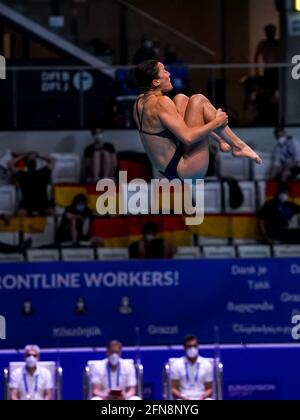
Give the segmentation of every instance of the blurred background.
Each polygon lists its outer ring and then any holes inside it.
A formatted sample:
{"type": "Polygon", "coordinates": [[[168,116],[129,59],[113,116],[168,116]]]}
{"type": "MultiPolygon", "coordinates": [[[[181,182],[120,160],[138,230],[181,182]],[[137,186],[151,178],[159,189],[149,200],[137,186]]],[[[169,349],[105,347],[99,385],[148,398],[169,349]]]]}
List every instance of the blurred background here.
{"type": "MultiPolygon", "coordinates": [[[[220,341],[227,345],[278,343],[296,345],[291,334],[291,317],[299,313],[299,290],[294,277],[299,275],[300,237],[300,81],[292,78],[292,58],[300,54],[300,3],[296,0],[176,0],[159,2],[155,0],[8,0],[0,2],[0,54],[6,58],[6,80],[0,80],[0,313],[7,318],[8,338],[0,341],[2,349],[20,349],[30,340],[47,348],[102,347],[110,338],[119,337],[126,346],[171,346],[180,344],[185,334],[194,331],[206,346],[220,341]],[[211,144],[211,162],[205,186],[205,222],[199,227],[187,227],[181,215],[158,215],[98,216],[96,182],[104,178],[118,179],[118,171],[128,171],[128,181],[139,178],[147,181],[159,177],[145,154],[132,117],[132,108],[139,92],[128,87],[127,80],[133,66],[150,57],[160,59],[172,74],[174,93],[203,93],[219,108],[225,109],[236,132],[261,154],[264,161],[262,166],[221,153],[211,144]],[[215,338],[214,325],[220,326],[221,337],[215,338]]],[[[279,369],[275,375],[270,366],[284,355],[278,351],[251,352],[242,347],[240,354],[227,353],[226,396],[234,400],[246,398],[299,398],[292,376],[286,377],[279,369]],[[265,368],[257,378],[253,373],[257,358],[265,368]],[[238,383],[246,386],[239,395],[238,383]],[[256,384],[250,391],[246,384],[256,384]]],[[[66,396],[80,398],[79,374],[69,372],[66,396]]],[[[161,397],[161,386],[154,372],[146,379],[149,398],[161,397]]],[[[148,359],[159,370],[164,354],[148,359]]],[[[291,362],[288,375],[296,375],[291,362]]],[[[2,361],[1,366],[8,362],[5,354],[2,361]]]]}

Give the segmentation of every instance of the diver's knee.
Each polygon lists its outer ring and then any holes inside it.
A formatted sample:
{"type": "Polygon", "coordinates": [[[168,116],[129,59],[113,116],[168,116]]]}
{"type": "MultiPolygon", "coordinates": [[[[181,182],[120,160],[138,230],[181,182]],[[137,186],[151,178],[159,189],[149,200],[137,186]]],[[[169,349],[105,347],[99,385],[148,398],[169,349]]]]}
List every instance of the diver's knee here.
{"type": "Polygon", "coordinates": [[[180,103],[185,102],[186,104],[189,100],[189,97],[187,95],[183,94],[177,94],[174,98],[174,102],[176,103],[180,103]]]}
{"type": "Polygon", "coordinates": [[[196,94],[194,95],[190,98],[190,101],[194,102],[192,103],[202,104],[206,102],[208,102],[208,97],[207,99],[204,95],[200,94],[196,94]]]}

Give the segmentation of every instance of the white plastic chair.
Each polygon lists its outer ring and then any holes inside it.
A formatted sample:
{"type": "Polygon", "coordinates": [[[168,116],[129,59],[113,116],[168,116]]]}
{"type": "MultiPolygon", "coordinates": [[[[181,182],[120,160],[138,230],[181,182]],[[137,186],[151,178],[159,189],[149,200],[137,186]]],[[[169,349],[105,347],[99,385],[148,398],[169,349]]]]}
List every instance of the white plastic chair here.
{"type": "MultiPolygon", "coordinates": [[[[221,361],[216,359],[210,358],[205,358],[211,364],[213,371],[213,375],[214,379],[213,384],[213,400],[223,400],[223,365],[221,361]]],[[[163,399],[170,401],[174,400],[172,393],[171,377],[172,365],[179,359],[171,358],[165,365],[163,371],[163,399]]]]}
{"type": "Polygon", "coordinates": [[[0,214],[11,215],[15,214],[17,202],[17,191],[15,186],[11,185],[3,185],[5,186],[0,186],[0,214]]]}
{"type": "Polygon", "coordinates": [[[228,244],[228,238],[207,237],[205,237],[207,236],[198,236],[198,241],[199,245],[206,246],[227,246],[228,244]]]}
{"type": "Polygon", "coordinates": [[[55,221],[54,217],[48,217],[44,232],[38,233],[33,233],[25,234],[24,236],[25,240],[29,238],[29,236],[32,240],[32,247],[35,248],[39,247],[50,246],[54,244],[55,242],[55,221]]]}
{"type": "Polygon", "coordinates": [[[52,173],[52,180],[53,184],[61,184],[68,183],[75,184],[80,182],[81,166],[81,160],[79,156],[75,154],[54,154],[50,155],[55,159],[55,164],[52,173]]]}
{"type": "Polygon", "coordinates": [[[43,249],[39,250],[28,250],[27,253],[27,261],[32,263],[43,262],[59,262],[60,260],[59,250],[53,249],[43,249]]]}
{"type": "Polygon", "coordinates": [[[128,260],[129,258],[129,250],[126,248],[101,248],[97,249],[97,256],[98,260],[105,261],[113,261],[128,260]]]}
{"type": "Polygon", "coordinates": [[[18,246],[19,242],[19,233],[17,232],[0,232],[0,242],[10,245],[14,246],[18,246]]]}
{"type": "Polygon", "coordinates": [[[206,246],[204,247],[203,248],[203,252],[204,258],[211,259],[235,259],[236,257],[236,252],[235,247],[231,246],[217,246],[215,247],[211,246],[206,246]]]}
{"type": "Polygon", "coordinates": [[[95,260],[94,249],[84,249],[78,248],[80,249],[62,249],[61,253],[62,257],[62,261],[69,262],[84,262],[93,261],[95,260]]]}
{"type": "Polygon", "coordinates": [[[255,213],[257,209],[256,200],[256,187],[254,182],[240,182],[239,185],[243,193],[244,197],[244,201],[242,205],[237,209],[232,209],[230,206],[230,191],[229,187],[227,183],[224,184],[225,202],[225,209],[226,213],[233,213],[231,214],[238,213],[255,213]]]}
{"type": "Polygon", "coordinates": [[[0,254],[0,263],[20,263],[24,262],[24,256],[21,254],[0,254]]]}
{"type": "Polygon", "coordinates": [[[253,179],[256,181],[265,181],[269,179],[270,171],[272,164],[272,153],[264,152],[258,152],[260,155],[263,161],[262,165],[257,165],[256,163],[252,162],[253,179]]]}
{"type": "MultiPolygon", "coordinates": [[[[91,361],[88,361],[83,374],[83,392],[84,400],[91,400],[92,396],[92,389],[91,378],[94,370],[100,362],[99,360],[95,360],[91,361]]],[[[143,383],[144,369],[142,363],[137,363],[132,359],[123,359],[124,362],[130,364],[135,367],[137,378],[137,395],[143,400],[143,383]]]]}
{"type": "Polygon", "coordinates": [[[205,196],[204,200],[205,204],[205,214],[218,214],[222,213],[222,187],[220,182],[206,182],[205,185],[205,196]]]}
{"type": "MultiPolygon", "coordinates": [[[[62,400],[62,387],[63,371],[61,367],[56,365],[56,363],[51,361],[41,361],[43,362],[38,362],[38,366],[47,369],[50,373],[52,378],[52,382],[54,385],[54,400],[62,400]]],[[[11,362],[8,367],[9,368],[4,369],[3,375],[4,383],[4,399],[9,401],[9,379],[12,373],[18,369],[26,367],[24,362],[11,362]]]]}
{"type": "Polygon", "coordinates": [[[230,154],[221,154],[220,157],[219,162],[220,174],[221,178],[233,178],[239,181],[245,181],[250,180],[250,161],[247,159],[239,159],[234,157],[230,154]]]}
{"type": "Polygon", "coordinates": [[[278,258],[292,258],[296,257],[296,258],[300,257],[300,245],[275,245],[273,248],[274,252],[274,256],[278,258]]]}
{"type": "Polygon", "coordinates": [[[177,249],[177,253],[175,254],[174,259],[197,259],[201,258],[201,253],[199,247],[178,247],[177,249]]]}
{"type": "Polygon", "coordinates": [[[238,256],[241,258],[247,259],[256,258],[254,259],[261,258],[271,258],[272,254],[271,249],[271,247],[267,245],[257,245],[253,246],[239,246],[238,249],[238,256]]]}

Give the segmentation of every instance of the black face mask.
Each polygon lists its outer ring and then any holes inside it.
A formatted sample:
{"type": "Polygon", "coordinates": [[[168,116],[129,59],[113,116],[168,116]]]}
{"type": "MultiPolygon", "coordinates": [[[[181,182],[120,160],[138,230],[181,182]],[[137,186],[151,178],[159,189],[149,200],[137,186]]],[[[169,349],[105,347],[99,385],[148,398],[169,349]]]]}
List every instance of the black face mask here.
{"type": "Polygon", "coordinates": [[[31,160],[27,162],[27,167],[29,171],[35,171],[37,167],[37,164],[35,160],[31,160]]]}

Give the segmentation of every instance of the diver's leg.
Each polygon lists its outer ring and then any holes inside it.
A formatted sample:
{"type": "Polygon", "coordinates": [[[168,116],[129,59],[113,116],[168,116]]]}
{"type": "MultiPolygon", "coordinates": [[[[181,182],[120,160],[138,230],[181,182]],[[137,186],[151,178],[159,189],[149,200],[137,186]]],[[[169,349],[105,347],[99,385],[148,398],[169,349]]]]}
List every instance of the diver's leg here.
{"type": "MultiPolygon", "coordinates": [[[[205,177],[209,163],[209,135],[206,139],[190,147],[186,147],[184,155],[178,165],[177,169],[179,176],[183,179],[202,179],[205,177]]],[[[190,98],[186,107],[184,119],[188,127],[198,127],[205,124],[204,117],[204,105],[190,98]]]]}
{"type": "MultiPolygon", "coordinates": [[[[223,127],[222,127],[215,130],[216,134],[232,147],[232,152],[234,156],[239,157],[245,157],[249,158],[259,164],[263,163],[258,154],[254,151],[242,140],[232,131],[228,125],[223,127]]],[[[204,119],[205,123],[212,121],[216,117],[217,110],[205,96],[201,95],[194,95],[190,101],[194,101],[199,103],[199,107],[204,108],[204,119]]]]}

